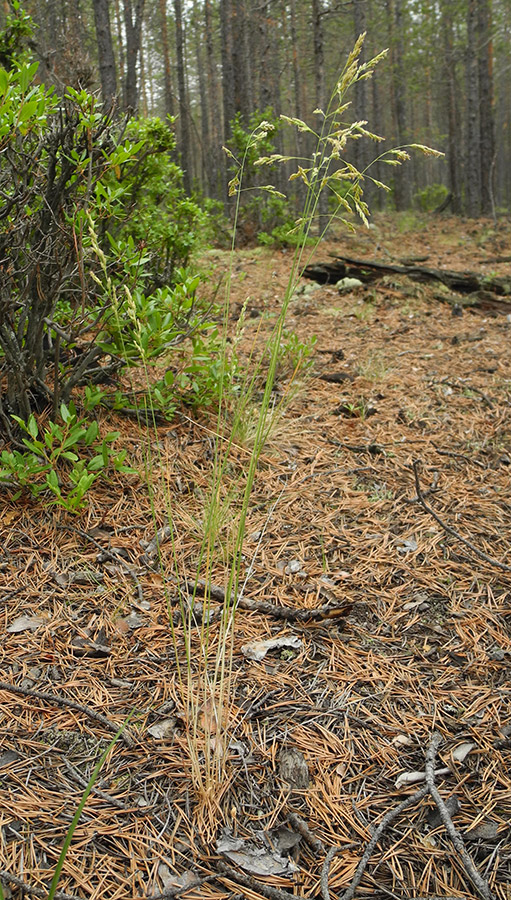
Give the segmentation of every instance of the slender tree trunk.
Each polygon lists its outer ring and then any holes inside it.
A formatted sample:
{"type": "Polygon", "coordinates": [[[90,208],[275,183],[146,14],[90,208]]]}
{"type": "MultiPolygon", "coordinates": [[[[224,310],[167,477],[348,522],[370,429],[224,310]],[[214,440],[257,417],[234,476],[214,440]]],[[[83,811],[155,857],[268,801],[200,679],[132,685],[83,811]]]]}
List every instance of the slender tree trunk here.
{"type": "Polygon", "coordinates": [[[258,33],[259,41],[258,51],[259,71],[259,108],[264,109],[272,104],[272,92],[271,49],[271,37],[270,32],[271,28],[270,15],[270,0],[266,0],[260,8],[259,25],[258,33]]]}
{"type": "Polygon", "coordinates": [[[203,190],[211,194],[211,186],[209,181],[210,169],[208,165],[208,159],[210,144],[210,121],[208,97],[206,89],[204,64],[203,63],[202,48],[203,44],[199,19],[199,11],[197,5],[194,3],[194,22],[193,29],[197,72],[199,88],[200,106],[200,124],[201,130],[200,153],[200,162],[196,169],[201,173],[200,177],[203,190]]]}
{"type": "Polygon", "coordinates": [[[147,88],[146,79],[145,62],[144,47],[142,41],[141,42],[139,52],[139,82],[140,86],[139,97],[140,97],[139,104],[141,114],[144,118],[148,116],[148,107],[147,88]]]}
{"type": "Polygon", "coordinates": [[[145,0],[136,0],[135,13],[133,15],[132,0],[124,0],[124,18],[126,38],[126,77],[124,95],[124,106],[131,114],[136,112],[138,104],[137,67],[141,45],[141,32],[145,0]]]}
{"type": "Polygon", "coordinates": [[[207,179],[211,196],[219,199],[223,198],[222,181],[222,172],[225,168],[220,136],[223,132],[221,118],[221,105],[214,44],[214,29],[212,17],[211,0],[204,0],[205,45],[206,55],[207,91],[207,106],[209,145],[207,149],[208,157],[206,164],[207,172],[207,179]]]}
{"type": "Polygon", "coordinates": [[[461,145],[457,98],[459,94],[456,76],[456,61],[454,51],[454,41],[453,24],[449,7],[451,0],[442,0],[441,28],[444,42],[444,72],[448,128],[447,147],[447,160],[449,172],[449,188],[452,194],[452,210],[455,214],[459,214],[461,210],[460,181],[459,164],[461,145]]]}
{"type": "Polygon", "coordinates": [[[191,179],[190,170],[191,166],[190,149],[189,122],[186,86],[185,69],[184,39],[182,9],[182,0],[173,0],[174,5],[176,40],[177,78],[178,84],[180,137],[179,148],[184,175],[183,183],[187,193],[191,193],[191,179]]]}
{"type": "Polygon", "coordinates": [[[296,8],[296,0],[289,0],[289,16],[292,62],[294,93],[294,108],[295,116],[303,120],[301,74],[298,56],[299,56],[299,50],[297,29],[296,8]]]}
{"type": "Polygon", "coordinates": [[[479,118],[480,104],[478,70],[478,17],[477,0],[468,0],[467,23],[467,48],[466,75],[467,85],[466,89],[467,109],[467,141],[465,183],[466,203],[466,211],[469,216],[476,217],[481,213],[481,167],[480,123],[479,118]]]}
{"type": "Polygon", "coordinates": [[[110,108],[114,105],[117,92],[117,82],[116,69],[111,30],[109,6],[109,0],[93,0],[94,16],[97,44],[102,96],[105,107],[110,108]]]}
{"type": "Polygon", "coordinates": [[[494,130],[493,95],[493,49],[491,33],[491,13],[489,0],[478,0],[478,27],[479,49],[478,69],[479,81],[479,111],[481,162],[481,211],[483,215],[494,215],[494,203],[492,185],[492,178],[495,148],[494,130]]]}
{"type": "Polygon", "coordinates": [[[171,66],[168,31],[166,0],[159,0],[159,4],[162,44],[164,69],[164,107],[166,116],[174,116],[174,106],[172,88],[171,66]]]}
{"type": "Polygon", "coordinates": [[[313,48],[315,96],[316,107],[324,110],[325,102],[324,46],[323,13],[321,0],[312,0],[311,8],[312,14],[313,48]]]}
{"type": "Polygon", "coordinates": [[[234,102],[235,112],[241,113],[243,120],[247,124],[251,111],[250,96],[249,53],[247,53],[247,31],[248,25],[244,0],[231,0],[231,31],[232,35],[231,52],[231,66],[234,84],[234,102]]]}
{"type": "Polygon", "coordinates": [[[115,4],[116,36],[117,40],[118,58],[119,80],[120,85],[122,85],[123,93],[123,104],[124,102],[125,70],[125,62],[121,15],[119,0],[114,0],[115,4]]]}
{"type": "MultiPolygon", "coordinates": [[[[406,144],[406,105],[405,101],[406,81],[404,66],[404,43],[403,0],[387,0],[387,8],[391,41],[391,55],[392,87],[391,100],[393,104],[393,109],[395,125],[395,138],[398,145],[406,144]]],[[[397,210],[405,210],[409,204],[410,195],[407,171],[404,167],[395,171],[394,184],[394,197],[397,210]]]]}
{"type": "MultiPolygon", "coordinates": [[[[361,80],[356,83],[354,92],[355,98],[354,113],[355,119],[368,121],[368,90],[369,84],[367,80],[361,80]]],[[[366,9],[366,0],[353,0],[354,28],[354,36],[355,40],[367,30],[366,9]]],[[[371,147],[367,138],[362,138],[355,145],[355,158],[357,167],[362,174],[370,162],[371,147]]],[[[364,191],[364,198],[370,205],[373,192],[371,183],[369,179],[364,179],[361,184],[364,191]]],[[[366,61],[368,55],[366,44],[364,44],[360,58],[360,62],[366,61]]]]}
{"type": "MultiPolygon", "coordinates": [[[[326,104],[324,58],[324,44],[323,11],[321,0],[312,0],[312,6],[313,56],[315,95],[315,101],[316,107],[324,111],[326,104]]],[[[319,196],[317,209],[319,230],[320,235],[324,232],[327,224],[328,210],[328,197],[327,190],[323,189],[319,196]]]]}
{"type": "Polygon", "coordinates": [[[232,30],[232,0],[220,0],[221,47],[222,75],[223,102],[224,124],[224,139],[226,143],[230,135],[230,123],[233,118],[235,113],[234,90],[234,77],[232,61],[232,43],[233,39],[232,30]]]}

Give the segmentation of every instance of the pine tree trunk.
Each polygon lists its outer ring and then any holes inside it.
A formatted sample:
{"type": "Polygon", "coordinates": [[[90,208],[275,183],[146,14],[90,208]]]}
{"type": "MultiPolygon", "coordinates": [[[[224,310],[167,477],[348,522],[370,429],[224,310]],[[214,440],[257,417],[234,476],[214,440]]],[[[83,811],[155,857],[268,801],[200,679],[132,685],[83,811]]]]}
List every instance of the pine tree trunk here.
{"type": "MultiPolygon", "coordinates": [[[[324,44],[323,11],[321,0],[312,0],[312,21],[315,97],[316,108],[325,111],[326,102],[324,60],[324,44]]],[[[319,233],[323,234],[326,230],[328,218],[328,197],[327,190],[323,189],[320,194],[317,208],[319,233]]]]}
{"type": "MultiPolygon", "coordinates": [[[[369,84],[367,80],[361,80],[356,83],[354,91],[355,100],[354,107],[354,117],[359,120],[369,121],[368,106],[368,88],[369,84]]],[[[353,0],[353,13],[354,35],[355,40],[367,30],[366,9],[366,0],[353,0]]],[[[363,138],[354,144],[355,154],[355,165],[362,174],[369,164],[371,147],[367,139],[363,138]]],[[[370,205],[374,193],[369,179],[364,179],[361,183],[364,193],[364,199],[370,205]]],[[[366,61],[368,56],[367,49],[365,42],[360,57],[360,62],[366,61]]]]}
{"type": "Polygon", "coordinates": [[[185,74],[184,40],[182,10],[182,0],[174,0],[174,5],[176,40],[177,78],[178,82],[180,135],[179,148],[184,175],[183,182],[186,192],[191,194],[191,177],[190,170],[191,164],[190,151],[189,122],[187,98],[185,74]]]}
{"type": "Polygon", "coordinates": [[[136,0],[135,15],[133,17],[132,0],[124,0],[124,18],[126,38],[126,75],[124,95],[124,105],[128,112],[135,113],[138,107],[137,63],[139,58],[141,43],[141,31],[145,0],[136,0]]]}
{"type": "MultiPolygon", "coordinates": [[[[406,104],[405,100],[406,82],[404,67],[404,29],[402,0],[387,0],[387,9],[391,42],[391,72],[392,84],[391,101],[393,105],[393,114],[395,125],[395,140],[398,146],[406,144],[406,104]]],[[[410,200],[410,194],[407,170],[402,168],[395,170],[394,181],[394,198],[397,211],[408,208],[410,200]]]]}
{"type": "Polygon", "coordinates": [[[171,66],[167,18],[167,13],[166,0],[159,0],[160,19],[164,69],[164,107],[166,116],[174,116],[174,106],[172,88],[171,66]]]}
{"type": "Polygon", "coordinates": [[[219,199],[223,198],[222,181],[222,173],[225,168],[225,164],[221,157],[222,153],[220,136],[222,132],[221,115],[221,103],[219,95],[219,84],[217,72],[214,42],[213,38],[214,34],[211,9],[211,0],[204,0],[204,11],[205,37],[208,109],[207,107],[209,141],[207,165],[207,179],[211,196],[219,199]]]}
{"type": "Polygon", "coordinates": [[[121,14],[119,0],[114,0],[115,5],[116,32],[118,51],[119,84],[123,86],[123,106],[124,104],[125,72],[125,60],[122,27],[121,14]]]}
{"type": "Polygon", "coordinates": [[[492,185],[492,178],[495,148],[494,134],[493,93],[493,49],[491,31],[491,13],[489,0],[478,0],[478,27],[479,49],[478,69],[479,81],[479,112],[481,163],[481,211],[483,215],[494,215],[494,203],[492,185]]]}
{"type": "Polygon", "coordinates": [[[468,0],[467,25],[466,95],[467,101],[466,165],[465,178],[466,211],[469,216],[476,217],[481,214],[481,156],[479,112],[480,108],[478,58],[478,17],[477,0],[468,0]]]}
{"type": "Polygon", "coordinates": [[[206,189],[209,195],[211,192],[211,186],[209,182],[210,168],[208,165],[208,158],[210,151],[210,134],[209,127],[210,119],[208,98],[206,88],[205,75],[202,52],[202,37],[200,28],[198,7],[194,3],[194,34],[195,54],[199,89],[200,107],[201,143],[200,152],[200,164],[197,168],[200,173],[202,188],[206,189]]]}
{"type": "Polygon", "coordinates": [[[233,118],[235,113],[234,90],[234,75],[232,65],[232,0],[220,0],[221,48],[222,74],[223,103],[224,123],[224,141],[226,144],[230,136],[230,123],[233,118]]]}
{"type": "Polygon", "coordinates": [[[449,188],[452,195],[452,210],[455,215],[461,212],[460,180],[459,164],[461,141],[460,126],[457,99],[459,92],[456,76],[456,62],[454,52],[454,44],[453,23],[450,11],[450,0],[442,0],[441,27],[444,43],[444,66],[445,92],[445,102],[447,113],[448,128],[447,145],[447,160],[449,171],[449,188]]]}
{"type": "Polygon", "coordinates": [[[93,0],[94,16],[97,44],[102,96],[105,107],[110,108],[114,104],[117,92],[117,82],[116,69],[111,30],[109,7],[109,0],[93,0]]]}

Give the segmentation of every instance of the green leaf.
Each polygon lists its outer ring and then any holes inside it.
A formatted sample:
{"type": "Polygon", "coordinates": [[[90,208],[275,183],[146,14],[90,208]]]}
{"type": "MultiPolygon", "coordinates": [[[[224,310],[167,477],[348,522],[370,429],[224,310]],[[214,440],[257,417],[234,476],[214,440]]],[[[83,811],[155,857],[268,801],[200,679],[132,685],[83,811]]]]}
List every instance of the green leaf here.
{"type": "Polygon", "coordinates": [[[23,123],[26,122],[37,113],[38,105],[38,100],[33,100],[26,103],[21,107],[19,114],[19,121],[23,123]]]}
{"type": "Polygon", "coordinates": [[[0,68],[0,90],[4,95],[7,90],[9,83],[9,78],[8,74],[4,68],[0,68]]]}
{"type": "Polygon", "coordinates": [[[93,421],[89,426],[85,435],[84,439],[86,446],[89,446],[97,439],[99,431],[98,425],[96,421],[93,421]]]}
{"type": "Polygon", "coordinates": [[[64,441],[62,445],[63,450],[68,448],[77,444],[84,439],[87,433],[87,429],[83,427],[77,425],[72,428],[70,433],[64,441]]]}
{"type": "Polygon", "coordinates": [[[36,438],[38,434],[38,426],[34,416],[31,415],[28,422],[28,431],[30,435],[34,438],[36,438]]]}
{"type": "Polygon", "coordinates": [[[88,470],[92,472],[96,472],[104,468],[104,459],[102,453],[95,456],[89,461],[87,466],[88,470]]]}
{"type": "Polygon", "coordinates": [[[27,438],[23,438],[23,443],[26,447],[38,456],[42,454],[44,455],[45,451],[44,444],[40,441],[31,441],[27,438]]]}
{"type": "Polygon", "coordinates": [[[71,415],[69,408],[65,405],[67,404],[62,403],[60,409],[60,413],[63,421],[67,424],[71,421],[72,417],[72,413],[71,415]]]}

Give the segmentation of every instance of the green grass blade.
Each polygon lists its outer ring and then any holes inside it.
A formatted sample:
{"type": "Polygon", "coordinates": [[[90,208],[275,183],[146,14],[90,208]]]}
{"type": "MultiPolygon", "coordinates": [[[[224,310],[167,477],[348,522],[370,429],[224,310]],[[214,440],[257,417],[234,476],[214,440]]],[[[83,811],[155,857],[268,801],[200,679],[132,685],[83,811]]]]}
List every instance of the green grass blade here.
{"type": "MultiPolygon", "coordinates": [[[[72,821],[66,834],[64,842],[53,876],[48,895],[48,900],[54,900],[55,895],[60,877],[67,853],[71,843],[74,833],[88,798],[93,788],[102,767],[109,753],[117,742],[127,726],[132,716],[134,711],[132,712],[121,726],[108,746],[102,754],[97,763],[82,796],[72,821]]],[[[0,900],[3,900],[3,894],[0,893],[0,900]]]]}

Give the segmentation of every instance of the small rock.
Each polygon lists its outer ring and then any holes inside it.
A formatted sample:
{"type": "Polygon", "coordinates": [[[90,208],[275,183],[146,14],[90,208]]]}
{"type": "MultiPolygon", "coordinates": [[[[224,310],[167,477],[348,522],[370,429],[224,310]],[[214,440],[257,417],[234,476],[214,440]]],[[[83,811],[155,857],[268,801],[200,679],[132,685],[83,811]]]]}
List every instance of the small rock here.
{"type": "Polygon", "coordinates": [[[357,288],[363,286],[363,282],[356,278],[345,277],[339,280],[335,285],[339,293],[344,293],[352,291],[357,288]]]}

